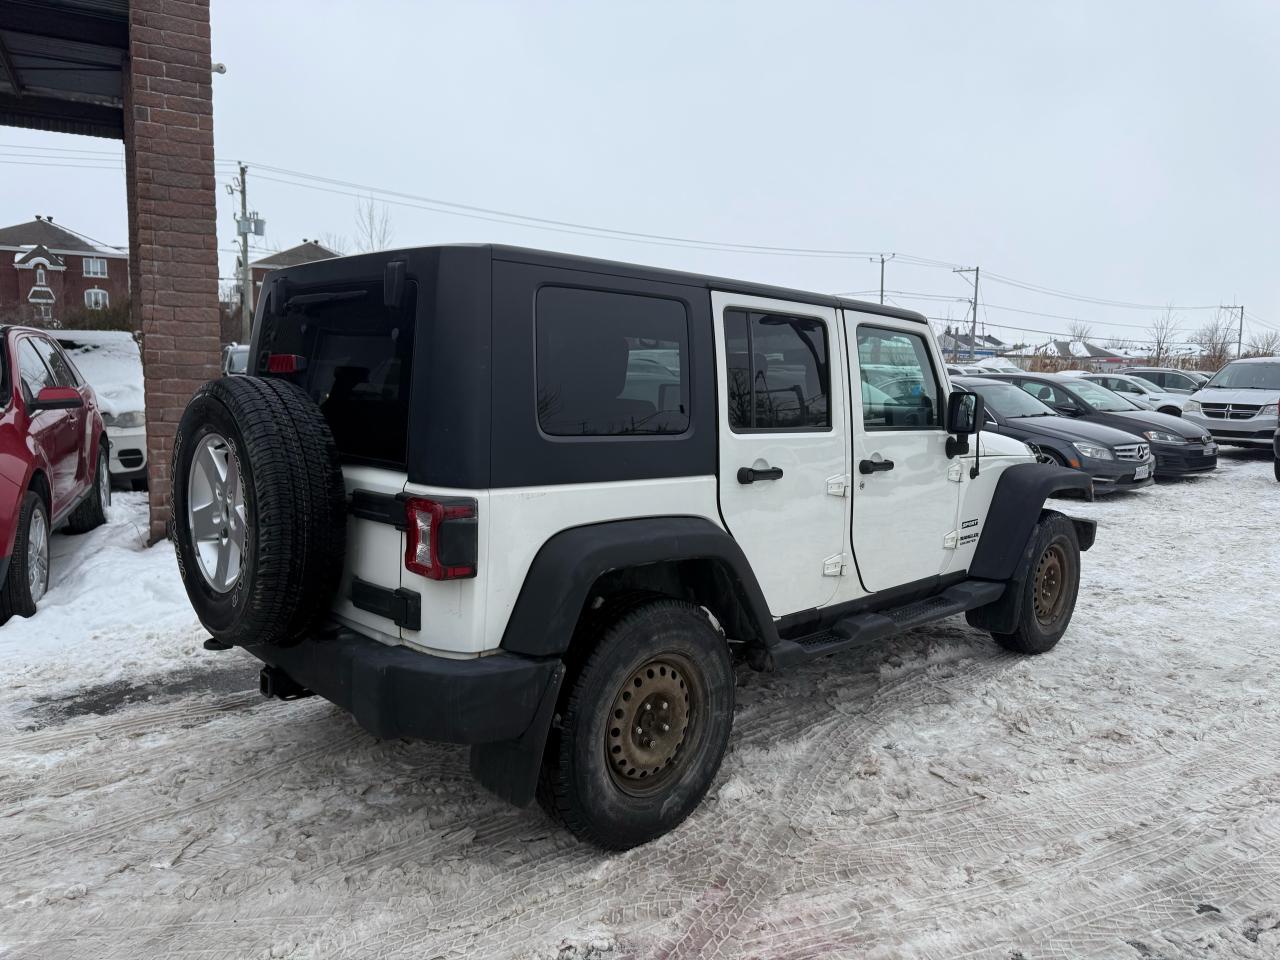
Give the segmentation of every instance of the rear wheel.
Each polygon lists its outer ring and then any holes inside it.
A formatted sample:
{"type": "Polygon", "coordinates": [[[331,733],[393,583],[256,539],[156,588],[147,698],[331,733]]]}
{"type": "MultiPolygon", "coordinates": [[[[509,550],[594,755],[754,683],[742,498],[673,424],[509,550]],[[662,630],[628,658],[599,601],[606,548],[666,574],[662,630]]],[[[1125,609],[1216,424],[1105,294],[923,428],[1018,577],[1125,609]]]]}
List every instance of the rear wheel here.
{"type": "Polygon", "coordinates": [[[1057,513],[1046,513],[1036,526],[1028,552],[1028,565],[1019,589],[1023,590],[1016,629],[1010,633],[993,633],[993,637],[1002,646],[1017,653],[1034,654],[1046,652],[1054,647],[1069,625],[1078,593],[1080,570],[1080,551],[1074,524],[1066,517],[1057,513]]]}
{"type": "Polygon", "coordinates": [[[732,726],[734,676],[726,642],[698,607],[682,601],[661,599],[635,606],[606,628],[594,648],[568,685],[568,694],[545,755],[539,794],[545,808],[579,837],[604,848],[620,850],[640,845],[673,829],[697,807],[718,771],[732,726]]]}
{"type": "Polygon", "coordinates": [[[85,533],[105,523],[107,510],[110,504],[111,494],[109,470],[109,456],[105,441],[99,444],[99,451],[92,491],[71,514],[67,522],[67,531],[71,533],[85,533]]]}
{"type": "Polygon", "coordinates": [[[19,513],[17,533],[8,571],[3,585],[0,589],[0,624],[14,615],[27,617],[35,614],[37,604],[48,590],[50,571],[50,524],[46,507],[39,495],[32,490],[24,494],[19,513]]]}

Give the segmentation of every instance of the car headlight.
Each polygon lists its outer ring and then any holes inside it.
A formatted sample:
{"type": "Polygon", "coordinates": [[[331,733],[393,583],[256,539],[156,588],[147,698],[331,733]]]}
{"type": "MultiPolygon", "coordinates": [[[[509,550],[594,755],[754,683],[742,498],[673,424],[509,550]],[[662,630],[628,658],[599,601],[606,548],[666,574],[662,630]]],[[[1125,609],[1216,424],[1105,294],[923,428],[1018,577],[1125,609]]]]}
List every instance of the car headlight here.
{"type": "Polygon", "coordinates": [[[1159,443],[1180,444],[1185,444],[1189,442],[1185,437],[1158,430],[1145,431],[1144,436],[1150,441],[1159,443]]]}
{"type": "Polygon", "coordinates": [[[1277,415],[1278,408],[1278,404],[1272,403],[1273,404],[1262,405],[1258,411],[1257,416],[1273,416],[1277,415]]]}
{"type": "Polygon", "coordinates": [[[1188,400],[1184,402],[1183,411],[1185,413],[1201,413],[1201,406],[1200,402],[1193,400],[1188,400]]]}
{"type": "Polygon", "coordinates": [[[118,414],[103,413],[103,421],[106,426],[110,427],[125,428],[140,427],[145,425],[145,414],[141,411],[130,411],[118,414]]]}
{"type": "Polygon", "coordinates": [[[1109,449],[1105,447],[1086,443],[1073,443],[1072,446],[1083,456],[1089,458],[1103,460],[1114,460],[1113,455],[1109,449]]]}

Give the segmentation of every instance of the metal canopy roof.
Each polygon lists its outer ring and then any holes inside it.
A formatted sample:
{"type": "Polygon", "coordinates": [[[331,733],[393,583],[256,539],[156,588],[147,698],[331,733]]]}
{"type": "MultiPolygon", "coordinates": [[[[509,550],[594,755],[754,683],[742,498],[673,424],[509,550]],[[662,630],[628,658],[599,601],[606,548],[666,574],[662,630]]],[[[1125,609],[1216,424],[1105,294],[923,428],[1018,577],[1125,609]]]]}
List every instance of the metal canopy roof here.
{"type": "Polygon", "coordinates": [[[123,138],[123,66],[128,46],[128,0],[0,0],[0,125],[4,125],[118,139],[123,138]]]}

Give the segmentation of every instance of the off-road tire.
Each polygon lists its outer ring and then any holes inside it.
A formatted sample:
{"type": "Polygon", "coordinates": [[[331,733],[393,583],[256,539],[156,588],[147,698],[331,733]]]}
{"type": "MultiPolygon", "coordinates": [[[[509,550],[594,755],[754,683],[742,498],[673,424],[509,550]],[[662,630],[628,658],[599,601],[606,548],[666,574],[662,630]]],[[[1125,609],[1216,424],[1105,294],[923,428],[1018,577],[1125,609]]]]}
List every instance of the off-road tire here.
{"type": "Polygon", "coordinates": [[[294,644],[307,635],[329,611],[342,572],[346,533],[345,493],[336,445],[319,408],[301,388],[284,380],[232,375],[204,384],[187,405],[175,437],[172,465],[171,530],[185,587],[199,619],[216,640],[229,644],[294,644]],[[225,438],[239,463],[246,529],[239,576],[227,592],[215,591],[200,568],[188,519],[188,480],[201,440],[212,433],[225,438]]]}
{"type": "Polygon", "coordinates": [[[95,470],[93,487],[91,491],[69,516],[66,527],[67,532],[74,534],[86,533],[106,523],[106,513],[102,500],[104,487],[107,502],[110,502],[109,454],[105,441],[100,441],[97,464],[95,470]]]}
{"type": "Polygon", "coordinates": [[[1052,650],[1069,626],[1078,593],[1081,564],[1078,538],[1074,524],[1065,515],[1047,510],[1033,530],[1024,559],[1023,576],[1017,586],[1022,592],[1017,625],[1012,633],[992,633],[993,638],[1004,648],[1021,654],[1039,654],[1052,650]]]}
{"type": "Polygon", "coordinates": [[[24,496],[19,510],[17,531],[14,546],[5,580],[0,589],[0,625],[15,615],[29,618],[36,612],[36,601],[31,597],[28,563],[28,541],[33,513],[38,511],[44,516],[46,532],[50,529],[48,511],[39,494],[29,490],[24,496]]]}
{"type": "Polygon", "coordinates": [[[624,850],[647,842],[675,828],[699,805],[718,771],[732,727],[735,688],[734,671],[726,642],[696,605],[673,599],[658,599],[631,606],[597,636],[590,653],[568,680],[544,756],[537,796],[546,810],[578,837],[605,849],[624,850]],[[618,758],[620,733],[630,734],[636,721],[649,721],[663,714],[643,711],[643,704],[655,700],[660,711],[667,701],[661,691],[627,705],[632,690],[648,691],[648,684],[663,683],[680,693],[665,673],[669,665],[679,669],[681,683],[687,684],[687,723],[667,745],[676,751],[647,784],[633,771],[610,772],[618,758]]]}

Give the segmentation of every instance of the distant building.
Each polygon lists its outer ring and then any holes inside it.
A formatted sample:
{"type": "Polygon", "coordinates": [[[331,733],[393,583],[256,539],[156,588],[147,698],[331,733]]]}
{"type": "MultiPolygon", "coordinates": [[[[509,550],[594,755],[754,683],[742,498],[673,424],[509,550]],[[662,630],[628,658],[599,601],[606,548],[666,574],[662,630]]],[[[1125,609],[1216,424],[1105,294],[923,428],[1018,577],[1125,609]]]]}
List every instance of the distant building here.
{"type": "Polygon", "coordinates": [[[1008,344],[993,336],[981,333],[974,339],[970,333],[963,332],[961,328],[948,326],[939,339],[943,355],[949,359],[961,359],[991,357],[999,355],[1010,349],[1012,345],[1008,344]]]}
{"type": "Polygon", "coordinates": [[[1120,365],[1130,363],[1143,358],[1140,354],[1124,349],[1109,349],[1085,340],[1072,340],[1052,339],[1039,344],[1006,352],[1007,357],[1039,362],[1056,369],[1113,369],[1120,365]]]}
{"type": "Polygon", "coordinates": [[[301,244],[249,263],[254,289],[255,302],[266,274],[280,268],[296,266],[301,264],[338,257],[340,254],[326,247],[317,241],[304,239],[301,244]]]}
{"type": "Polygon", "coordinates": [[[101,247],[78,234],[55,224],[52,217],[37,216],[34,220],[0,229],[0,320],[55,327],[68,315],[123,304],[129,294],[129,262],[127,252],[101,247]]]}

